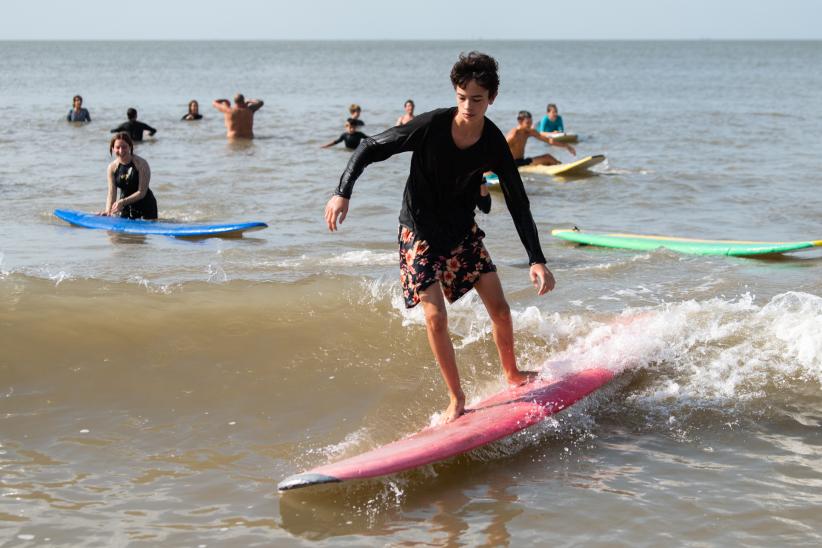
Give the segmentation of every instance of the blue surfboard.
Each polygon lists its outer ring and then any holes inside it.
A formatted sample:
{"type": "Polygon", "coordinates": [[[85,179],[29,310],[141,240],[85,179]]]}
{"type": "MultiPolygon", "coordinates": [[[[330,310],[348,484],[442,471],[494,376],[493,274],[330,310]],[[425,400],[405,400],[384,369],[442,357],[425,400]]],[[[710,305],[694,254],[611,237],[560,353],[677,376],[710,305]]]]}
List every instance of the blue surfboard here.
{"type": "Polygon", "coordinates": [[[139,219],[135,220],[128,219],[117,216],[105,216],[64,209],[55,209],[53,215],[73,225],[86,228],[99,229],[115,232],[144,235],[160,235],[178,237],[240,236],[245,231],[259,230],[267,227],[267,223],[259,222],[231,223],[219,224],[196,224],[153,221],[139,219]]]}

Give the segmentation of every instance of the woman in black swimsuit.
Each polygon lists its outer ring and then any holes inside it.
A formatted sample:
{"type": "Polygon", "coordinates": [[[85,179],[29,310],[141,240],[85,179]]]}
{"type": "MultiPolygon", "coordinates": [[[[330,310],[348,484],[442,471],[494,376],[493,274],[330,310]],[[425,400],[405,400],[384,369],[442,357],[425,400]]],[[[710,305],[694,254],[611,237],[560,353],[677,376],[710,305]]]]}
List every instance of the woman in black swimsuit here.
{"type": "Polygon", "coordinates": [[[157,205],[155,197],[149,187],[151,173],[147,161],[133,153],[133,141],[127,133],[118,133],[110,141],[110,151],[116,158],[107,168],[108,191],[105,210],[101,211],[102,215],[118,215],[125,218],[134,219],[157,219],[157,205]],[[120,189],[120,198],[117,200],[117,189],[120,189]]]}

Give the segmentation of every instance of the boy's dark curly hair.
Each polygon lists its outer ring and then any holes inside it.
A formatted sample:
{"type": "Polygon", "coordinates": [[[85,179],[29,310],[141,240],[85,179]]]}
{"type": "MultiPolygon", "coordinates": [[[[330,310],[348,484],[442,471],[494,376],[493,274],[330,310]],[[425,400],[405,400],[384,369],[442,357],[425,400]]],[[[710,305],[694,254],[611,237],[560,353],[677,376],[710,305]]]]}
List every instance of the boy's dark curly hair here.
{"type": "Polygon", "coordinates": [[[497,61],[492,57],[486,54],[476,51],[472,51],[467,54],[461,53],[458,60],[453,67],[450,76],[452,84],[455,88],[458,87],[464,88],[472,80],[489,91],[489,97],[493,99],[497,94],[499,86],[498,65],[497,61]]]}

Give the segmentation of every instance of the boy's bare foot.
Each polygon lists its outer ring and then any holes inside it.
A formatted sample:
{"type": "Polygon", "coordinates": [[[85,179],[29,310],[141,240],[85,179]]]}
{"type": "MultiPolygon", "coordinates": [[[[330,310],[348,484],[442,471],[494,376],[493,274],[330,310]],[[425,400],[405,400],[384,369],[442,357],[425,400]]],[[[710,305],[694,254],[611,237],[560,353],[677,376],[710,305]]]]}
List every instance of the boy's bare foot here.
{"type": "Polygon", "coordinates": [[[445,424],[455,420],[465,412],[465,398],[462,393],[460,396],[451,398],[451,402],[441,417],[440,424],[445,424]]]}
{"type": "Polygon", "coordinates": [[[517,386],[529,383],[537,379],[539,375],[539,373],[535,371],[520,371],[518,370],[514,373],[510,373],[506,375],[508,384],[512,386],[517,386]]]}

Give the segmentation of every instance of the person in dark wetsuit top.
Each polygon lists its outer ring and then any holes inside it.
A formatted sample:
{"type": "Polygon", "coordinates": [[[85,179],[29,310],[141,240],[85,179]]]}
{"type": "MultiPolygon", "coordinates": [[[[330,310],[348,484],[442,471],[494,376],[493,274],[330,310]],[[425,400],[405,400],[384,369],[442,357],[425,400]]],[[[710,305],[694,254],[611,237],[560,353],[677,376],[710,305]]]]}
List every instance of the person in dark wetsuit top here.
{"type": "Polygon", "coordinates": [[[137,111],[133,108],[129,108],[127,111],[127,116],[128,120],[110,131],[112,133],[128,133],[133,142],[139,142],[143,140],[143,132],[147,130],[152,137],[157,131],[156,129],[144,123],[137,120],[137,111]]]}
{"type": "Polygon", "coordinates": [[[330,231],[334,231],[347,215],[354,184],[367,165],[403,152],[413,152],[399,219],[400,266],[404,300],[408,308],[422,302],[429,343],[447,386],[450,403],[443,416],[444,422],[452,421],[464,412],[465,395],[462,391],[453,346],[448,331],[445,298],[452,302],[472,288],[477,290],[492,320],[494,338],[507,381],[514,385],[527,382],[535,376],[519,370],[516,363],[511,315],[496,270],[482,242],[483,233],[477,226],[474,218],[478,192],[485,171],[497,172],[507,206],[529,258],[531,279],[540,296],[553,288],[555,283],[551,272],[547,269],[527,196],[509,147],[502,133],[484,114],[496,97],[499,84],[496,60],[484,54],[473,52],[461,56],[451,71],[451,81],[456,93],[457,107],[436,110],[419,115],[409,122],[363,140],[352,156],[325,210],[325,220],[330,231]]]}
{"type": "Polygon", "coordinates": [[[183,121],[193,121],[202,119],[203,117],[199,112],[199,103],[195,100],[191,100],[188,105],[188,112],[180,119],[183,121]]]}
{"type": "Polygon", "coordinates": [[[151,174],[149,166],[145,159],[133,153],[133,143],[128,133],[119,133],[110,140],[110,153],[116,156],[115,160],[109,164],[107,171],[108,190],[105,210],[101,211],[102,215],[118,215],[125,218],[134,219],[157,219],[158,215],[156,199],[149,187],[151,174]],[[118,188],[121,198],[117,199],[118,188]]]}
{"type": "Polygon", "coordinates": [[[346,148],[353,150],[357,148],[362,140],[368,136],[356,129],[357,126],[349,120],[345,124],[345,132],[340,135],[337,139],[321,146],[324,148],[328,148],[344,141],[346,148]]]}

